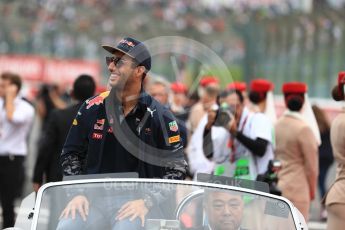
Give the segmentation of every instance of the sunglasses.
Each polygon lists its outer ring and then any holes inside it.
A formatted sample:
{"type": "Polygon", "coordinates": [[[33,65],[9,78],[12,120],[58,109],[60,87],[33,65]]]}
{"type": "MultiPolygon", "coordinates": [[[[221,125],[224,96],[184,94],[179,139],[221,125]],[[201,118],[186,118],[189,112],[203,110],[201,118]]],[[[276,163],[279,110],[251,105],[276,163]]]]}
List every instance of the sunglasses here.
{"type": "Polygon", "coordinates": [[[130,63],[130,61],[125,60],[121,57],[106,57],[106,63],[108,67],[112,62],[117,68],[119,68],[125,65],[126,63],[130,63]]]}

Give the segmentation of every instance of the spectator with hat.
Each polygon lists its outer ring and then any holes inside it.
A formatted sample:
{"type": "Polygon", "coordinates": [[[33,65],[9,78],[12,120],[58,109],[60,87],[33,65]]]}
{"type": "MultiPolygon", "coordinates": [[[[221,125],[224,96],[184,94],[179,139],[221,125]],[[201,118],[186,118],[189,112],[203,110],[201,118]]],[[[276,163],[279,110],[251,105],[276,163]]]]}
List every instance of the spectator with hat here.
{"type": "Polygon", "coordinates": [[[229,83],[226,88],[228,90],[237,90],[243,93],[244,92],[246,92],[247,88],[247,84],[245,82],[235,81],[230,83],[229,83]]]}
{"type": "Polygon", "coordinates": [[[188,100],[187,94],[188,92],[187,86],[180,82],[174,82],[170,84],[171,94],[171,104],[170,108],[173,113],[177,118],[181,120],[186,121],[188,117],[188,111],[186,108],[188,100]]]}
{"type": "Polygon", "coordinates": [[[247,86],[246,82],[236,81],[230,83],[226,86],[226,90],[237,90],[241,92],[244,98],[246,104],[247,104],[248,98],[247,90],[247,86]]]}
{"type": "Polygon", "coordinates": [[[192,135],[204,115],[205,115],[212,105],[216,103],[217,98],[219,91],[219,81],[216,77],[212,76],[205,76],[200,80],[198,90],[199,101],[194,105],[192,106],[190,111],[188,120],[187,125],[190,134],[192,135]]]}
{"type": "MultiPolygon", "coordinates": [[[[331,186],[323,200],[323,203],[326,207],[328,213],[327,224],[327,230],[340,230],[344,229],[345,223],[345,192],[344,194],[345,186],[345,150],[344,146],[345,142],[345,109],[342,109],[341,113],[334,119],[331,125],[331,142],[333,150],[335,160],[337,164],[337,172],[336,177],[334,182],[331,186]]],[[[333,88],[332,95],[333,99],[337,101],[345,101],[345,72],[340,72],[338,75],[338,84],[333,88]]]]}
{"type": "Polygon", "coordinates": [[[250,86],[249,99],[250,101],[253,105],[252,110],[255,112],[259,112],[263,113],[269,118],[271,122],[275,123],[276,119],[275,106],[274,102],[273,95],[274,84],[271,82],[265,79],[255,79],[251,81],[250,86]]]}
{"type": "Polygon", "coordinates": [[[299,210],[307,222],[309,215],[310,202],[315,198],[318,174],[318,145],[317,140],[311,128],[302,115],[302,109],[304,104],[307,91],[307,85],[300,82],[290,82],[283,84],[282,89],[287,110],[277,122],[275,126],[275,131],[276,147],[275,154],[276,158],[282,162],[282,168],[278,174],[278,187],[282,190],[282,195],[290,200],[299,210]]]}

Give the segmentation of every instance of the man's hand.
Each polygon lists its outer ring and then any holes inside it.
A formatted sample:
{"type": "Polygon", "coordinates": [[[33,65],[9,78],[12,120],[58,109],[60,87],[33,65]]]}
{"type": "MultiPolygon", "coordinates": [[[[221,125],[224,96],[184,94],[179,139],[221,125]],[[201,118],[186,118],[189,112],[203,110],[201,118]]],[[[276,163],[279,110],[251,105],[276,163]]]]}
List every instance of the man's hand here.
{"type": "Polygon", "coordinates": [[[231,119],[228,124],[228,129],[232,135],[236,136],[237,132],[237,124],[236,120],[234,116],[232,116],[231,119]]]}
{"type": "Polygon", "coordinates": [[[6,108],[5,106],[6,112],[7,120],[12,121],[15,109],[14,105],[14,101],[16,97],[18,92],[18,88],[16,85],[12,84],[11,84],[6,87],[5,92],[6,108]]]}
{"type": "Polygon", "coordinates": [[[116,217],[116,220],[122,220],[128,217],[130,217],[130,221],[132,221],[136,218],[138,217],[141,219],[142,227],[144,227],[145,221],[145,217],[148,212],[148,208],[145,205],[145,203],[143,199],[138,199],[140,200],[136,200],[128,202],[125,204],[120,208],[116,217]]]}
{"type": "Polygon", "coordinates": [[[6,99],[9,100],[14,100],[16,98],[18,91],[18,87],[16,85],[12,84],[11,84],[7,86],[5,91],[6,99]]]}
{"type": "Polygon", "coordinates": [[[74,197],[67,205],[65,209],[63,211],[60,216],[60,220],[62,218],[68,218],[71,214],[73,220],[74,218],[75,220],[76,212],[77,211],[78,211],[83,220],[86,221],[86,219],[89,213],[89,203],[86,197],[81,195],[74,197]]]}
{"type": "Polygon", "coordinates": [[[41,184],[39,183],[33,183],[33,188],[36,193],[37,193],[39,189],[41,186],[41,184]]]}
{"type": "Polygon", "coordinates": [[[217,113],[214,109],[213,110],[212,108],[208,110],[208,120],[205,128],[208,130],[210,130],[216,119],[217,113]]]}

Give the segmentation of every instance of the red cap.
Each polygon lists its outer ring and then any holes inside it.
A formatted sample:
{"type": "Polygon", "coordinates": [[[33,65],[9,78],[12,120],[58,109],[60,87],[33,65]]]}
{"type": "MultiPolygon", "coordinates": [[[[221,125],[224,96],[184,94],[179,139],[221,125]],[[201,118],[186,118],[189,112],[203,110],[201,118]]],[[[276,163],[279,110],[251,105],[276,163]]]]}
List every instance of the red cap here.
{"type": "Polygon", "coordinates": [[[226,88],[229,90],[237,90],[241,92],[246,91],[247,86],[245,82],[238,82],[234,81],[236,82],[229,83],[226,88]]]}
{"type": "Polygon", "coordinates": [[[250,91],[253,91],[261,93],[262,92],[267,92],[273,90],[274,87],[273,83],[265,79],[254,79],[256,80],[252,80],[250,84],[250,91]]]}
{"type": "Polygon", "coordinates": [[[339,72],[338,75],[338,85],[340,88],[340,86],[345,84],[345,71],[341,71],[343,72],[339,72]]]}
{"type": "Polygon", "coordinates": [[[200,85],[203,87],[205,87],[211,84],[218,84],[219,82],[219,80],[213,76],[205,76],[204,78],[200,80],[200,85]]]}
{"type": "Polygon", "coordinates": [[[306,93],[308,89],[306,84],[301,82],[289,82],[284,84],[283,83],[282,89],[283,93],[295,93],[299,94],[302,93],[306,93]]]}
{"type": "Polygon", "coordinates": [[[186,94],[187,92],[187,88],[183,83],[177,82],[172,82],[170,86],[172,91],[175,93],[181,93],[186,94]]]}

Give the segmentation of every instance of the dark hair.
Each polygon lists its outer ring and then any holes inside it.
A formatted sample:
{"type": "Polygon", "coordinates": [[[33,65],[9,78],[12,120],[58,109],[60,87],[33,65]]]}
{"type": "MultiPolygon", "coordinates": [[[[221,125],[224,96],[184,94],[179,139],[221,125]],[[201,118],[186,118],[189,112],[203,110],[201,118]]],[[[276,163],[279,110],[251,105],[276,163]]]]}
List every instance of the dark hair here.
{"type": "Polygon", "coordinates": [[[45,129],[47,122],[47,120],[52,110],[56,108],[56,106],[53,101],[50,95],[50,92],[57,90],[57,85],[42,84],[37,94],[37,99],[42,102],[43,102],[44,107],[46,112],[43,115],[43,124],[42,129],[45,129]]]}
{"type": "Polygon", "coordinates": [[[95,92],[96,86],[94,79],[89,75],[85,74],[81,75],[75,80],[75,81],[73,85],[73,95],[76,100],[80,101],[84,101],[89,98],[93,96],[95,92]]]}
{"type": "Polygon", "coordinates": [[[250,91],[249,95],[249,99],[252,103],[257,104],[265,100],[266,98],[267,93],[266,92],[262,92],[250,91]]]}
{"type": "Polygon", "coordinates": [[[147,70],[145,66],[140,64],[136,59],[132,58],[131,57],[132,63],[132,68],[136,68],[137,67],[142,66],[146,69],[145,70],[142,75],[142,82],[141,82],[143,86],[143,82],[147,75],[148,70],[147,70]]]}
{"type": "Polygon", "coordinates": [[[289,110],[297,112],[301,110],[303,106],[304,102],[304,94],[286,94],[284,95],[285,99],[286,106],[287,106],[289,110]]]}
{"type": "Polygon", "coordinates": [[[238,90],[230,89],[231,90],[226,90],[222,92],[221,93],[219,96],[220,98],[224,98],[230,95],[235,94],[237,95],[239,99],[241,104],[245,103],[244,102],[244,98],[242,92],[238,90]]]}
{"type": "Polygon", "coordinates": [[[337,84],[336,86],[333,87],[331,94],[332,94],[332,98],[336,101],[340,101],[344,100],[344,95],[340,90],[339,92],[339,88],[337,84]]]}
{"type": "Polygon", "coordinates": [[[19,92],[22,86],[22,82],[20,76],[17,74],[9,72],[6,72],[1,75],[2,80],[7,80],[12,84],[16,85],[18,89],[18,93],[19,92]]]}

